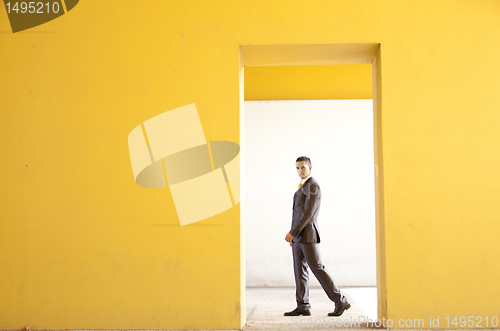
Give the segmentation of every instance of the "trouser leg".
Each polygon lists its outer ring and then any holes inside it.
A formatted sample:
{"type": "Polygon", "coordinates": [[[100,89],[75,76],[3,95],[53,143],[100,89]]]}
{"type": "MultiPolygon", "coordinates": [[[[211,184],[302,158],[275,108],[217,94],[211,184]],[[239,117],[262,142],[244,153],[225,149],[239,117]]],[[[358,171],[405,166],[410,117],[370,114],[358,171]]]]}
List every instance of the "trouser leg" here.
{"type": "Polygon", "coordinates": [[[309,297],[309,278],[306,261],[299,243],[293,243],[292,250],[294,270],[296,289],[296,299],[298,307],[306,308],[310,308],[309,297]]]}
{"type": "Polygon", "coordinates": [[[333,280],[326,267],[322,263],[319,248],[317,243],[302,243],[298,245],[300,245],[302,253],[305,259],[311,270],[315,276],[330,299],[335,302],[339,302],[344,300],[342,295],[339,289],[335,284],[333,280]]]}

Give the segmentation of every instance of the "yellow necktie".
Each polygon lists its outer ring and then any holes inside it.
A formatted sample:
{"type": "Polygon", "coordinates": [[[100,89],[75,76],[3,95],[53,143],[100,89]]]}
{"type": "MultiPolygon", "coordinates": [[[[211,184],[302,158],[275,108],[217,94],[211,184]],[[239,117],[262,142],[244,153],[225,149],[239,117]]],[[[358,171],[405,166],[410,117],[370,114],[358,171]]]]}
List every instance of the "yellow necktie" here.
{"type": "Polygon", "coordinates": [[[300,189],[301,185],[302,187],[302,182],[300,182],[298,186],[298,189],[296,190],[300,189]]]}

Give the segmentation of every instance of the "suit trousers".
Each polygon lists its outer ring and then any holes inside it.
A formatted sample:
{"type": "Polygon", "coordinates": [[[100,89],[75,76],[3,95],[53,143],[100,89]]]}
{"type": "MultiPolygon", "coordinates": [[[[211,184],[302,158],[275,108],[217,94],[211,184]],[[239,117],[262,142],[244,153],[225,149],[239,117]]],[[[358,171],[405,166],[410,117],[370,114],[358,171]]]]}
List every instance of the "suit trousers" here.
{"type": "Polygon", "coordinates": [[[309,296],[309,274],[307,269],[308,265],[309,267],[319,282],[329,298],[334,302],[339,302],[343,300],[343,296],[338,288],[335,284],[326,267],[322,263],[318,243],[297,243],[293,242],[292,249],[296,290],[296,296],[297,306],[310,309],[309,296]]]}

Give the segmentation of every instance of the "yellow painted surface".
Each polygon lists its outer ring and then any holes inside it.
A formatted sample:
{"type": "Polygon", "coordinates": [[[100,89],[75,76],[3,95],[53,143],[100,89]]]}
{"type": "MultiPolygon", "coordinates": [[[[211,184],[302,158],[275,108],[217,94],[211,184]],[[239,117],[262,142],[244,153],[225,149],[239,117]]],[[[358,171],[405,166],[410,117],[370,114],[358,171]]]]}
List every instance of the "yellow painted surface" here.
{"type": "Polygon", "coordinates": [[[61,17],[27,31],[11,34],[5,10],[0,10],[0,148],[2,158],[0,256],[0,329],[21,329],[29,323],[33,329],[228,329],[241,327],[244,322],[244,267],[243,236],[239,205],[200,223],[179,227],[170,189],[144,189],[135,184],[128,153],[127,138],[133,127],[169,109],[196,103],[206,140],[240,141],[241,70],[240,45],[291,45],[382,44],[378,62],[379,101],[383,173],[382,180],[384,229],[378,229],[385,246],[386,286],[383,293],[384,317],[394,320],[439,317],[444,329],[446,316],[498,316],[500,233],[500,182],[498,144],[500,138],[499,57],[500,1],[413,1],[369,0],[364,2],[323,0],[278,2],[225,0],[216,3],[199,1],[104,1],[86,0],[61,17]]]}
{"type": "Polygon", "coordinates": [[[383,321],[387,316],[387,269],[386,256],[385,215],[384,210],[385,206],[384,199],[384,175],[383,158],[382,115],[382,71],[381,62],[383,47],[381,46],[377,51],[372,67],[373,72],[372,76],[373,80],[373,114],[374,136],[374,167],[375,189],[375,216],[376,222],[375,229],[376,233],[377,285],[377,307],[378,319],[383,321]]]}
{"type": "MultiPolygon", "coordinates": [[[[237,195],[240,202],[239,207],[240,205],[240,261],[246,261],[245,247],[246,243],[245,236],[245,228],[246,220],[244,216],[246,211],[246,205],[244,196],[239,195],[246,190],[245,184],[246,182],[246,175],[245,157],[244,153],[240,153],[240,157],[239,161],[240,165],[240,193],[233,192],[233,195],[237,195]]],[[[239,51],[238,62],[238,107],[240,138],[240,151],[243,151],[245,147],[244,130],[244,122],[240,119],[244,118],[244,106],[245,100],[244,93],[244,70],[242,54],[239,51]]],[[[241,325],[245,325],[246,321],[246,267],[245,263],[240,263],[239,277],[240,285],[240,297],[239,297],[241,325]]]]}
{"type": "Polygon", "coordinates": [[[374,55],[379,47],[377,43],[343,43],[339,44],[308,44],[306,49],[301,44],[295,45],[244,45],[240,46],[244,58],[243,62],[245,67],[264,66],[280,66],[303,65],[328,65],[351,64],[371,64],[374,59],[374,55]]]}
{"type": "Polygon", "coordinates": [[[265,66],[245,67],[245,100],[309,100],[332,99],[372,99],[372,64],[352,64],[350,65],[311,65],[289,66],[265,66]]]}

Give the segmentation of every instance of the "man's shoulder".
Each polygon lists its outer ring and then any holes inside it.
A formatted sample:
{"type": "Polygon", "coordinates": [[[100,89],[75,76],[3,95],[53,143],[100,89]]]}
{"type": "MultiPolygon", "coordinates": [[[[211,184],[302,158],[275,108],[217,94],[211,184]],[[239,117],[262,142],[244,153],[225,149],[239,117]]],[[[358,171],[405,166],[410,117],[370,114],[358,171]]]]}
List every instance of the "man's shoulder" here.
{"type": "Polygon", "coordinates": [[[311,176],[308,180],[307,182],[310,184],[319,185],[318,181],[313,177],[311,176]]]}
{"type": "Polygon", "coordinates": [[[315,187],[318,189],[320,188],[320,187],[319,183],[314,179],[316,178],[310,177],[307,181],[308,186],[315,187]]]}

